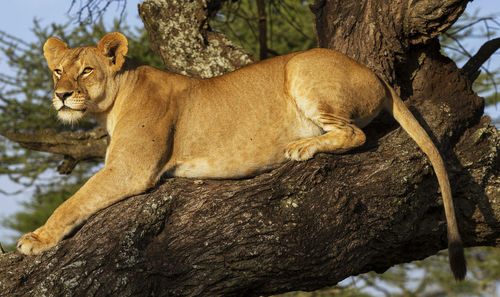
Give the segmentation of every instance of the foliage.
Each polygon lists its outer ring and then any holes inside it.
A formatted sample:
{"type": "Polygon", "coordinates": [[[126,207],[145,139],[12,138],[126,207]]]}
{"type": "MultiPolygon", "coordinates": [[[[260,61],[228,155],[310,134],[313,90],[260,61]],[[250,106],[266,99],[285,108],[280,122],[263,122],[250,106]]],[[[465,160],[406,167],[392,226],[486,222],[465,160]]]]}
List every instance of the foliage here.
{"type": "MultiPolygon", "coordinates": [[[[268,42],[267,46],[273,56],[309,49],[317,46],[314,29],[314,18],[308,7],[313,1],[307,1],[285,0],[281,1],[274,0],[264,1],[267,18],[267,38],[268,42]]],[[[241,46],[251,53],[254,57],[258,57],[259,49],[259,39],[257,5],[255,0],[247,1],[227,1],[223,7],[212,20],[211,25],[215,30],[223,32],[227,37],[241,46]]]]}

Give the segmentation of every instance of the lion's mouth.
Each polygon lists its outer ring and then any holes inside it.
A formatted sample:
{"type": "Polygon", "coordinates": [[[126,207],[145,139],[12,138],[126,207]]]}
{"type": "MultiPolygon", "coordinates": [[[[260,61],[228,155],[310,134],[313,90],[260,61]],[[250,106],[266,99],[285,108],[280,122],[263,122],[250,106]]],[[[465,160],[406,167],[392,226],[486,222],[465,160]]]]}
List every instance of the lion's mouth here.
{"type": "Polygon", "coordinates": [[[65,105],[64,105],[57,111],[74,111],[85,112],[86,110],[86,108],[80,109],[76,109],[69,107],[65,105]]]}

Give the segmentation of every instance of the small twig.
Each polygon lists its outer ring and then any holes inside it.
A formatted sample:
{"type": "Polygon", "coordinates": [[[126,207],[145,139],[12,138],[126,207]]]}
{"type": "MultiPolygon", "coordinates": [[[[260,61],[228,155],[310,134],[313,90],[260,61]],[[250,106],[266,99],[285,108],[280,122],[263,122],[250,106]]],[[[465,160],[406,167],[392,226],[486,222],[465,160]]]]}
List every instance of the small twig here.
{"type": "Polygon", "coordinates": [[[3,255],[4,254],[6,253],[1,244],[0,242],[0,251],[3,255]]]}
{"type": "Polygon", "coordinates": [[[448,35],[454,35],[464,30],[473,26],[478,23],[485,21],[490,21],[495,22],[494,18],[490,17],[483,17],[485,18],[480,18],[465,25],[461,27],[451,29],[450,32],[447,32],[448,35]]]}
{"type": "MultiPolygon", "coordinates": [[[[117,3],[118,9],[120,12],[119,22],[121,22],[124,16],[125,12],[126,4],[127,0],[107,0],[103,1],[99,0],[79,0],[79,7],[76,12],[77,17],[77,21],[81,24],[85,24],[92,23],[96,21],[101,18],[112,3],[117,3]]],[[[77,0],[72,0],[68,12],[70,12],[77,5],[77,0]]]]}
{"type": "Polygon", "coordinates": [[[63,160],[61,164],[57,167],[57,170],[59,174],[66,175],[70,174],[79,162],[79,161],[74,159],[73,157],[66,155],[65,155],[63,160]]]}
{"type": "Polygon", "coordinates": [[[388,297],[392,295],[391,294],[387,289],[380,286],[374,281],[368,277],[361,275],[360,278],[366,282],[369,286],[378,291],[382,293],[386,296],[388,297]]]}
{"type": "Polygon", "coordinates": [[[472,56],[462,44],[458,38],[452,35],[445,34],[455,42],[460,49],[461,50],[456,49],[456,51],[457,51],[463,55],[469,57],[469,58],[472,57],[472,56]]]}
{"type": "Polygon", "coordinates": [[[284,9],[280,9],[278,5],[276,5],[277,11],[278,13],[282,15],[283,19],[293,28],[300,34],[307,39],[307,38],[311,37],[309,35],[304,32],[301,28],[301,24],[299,24],[295,18],[289,13],[295,9],[290,5],[285,2],[283,2],[279,3],[278,1],[279,4],[284,6],[286,8],[284,9]]]}

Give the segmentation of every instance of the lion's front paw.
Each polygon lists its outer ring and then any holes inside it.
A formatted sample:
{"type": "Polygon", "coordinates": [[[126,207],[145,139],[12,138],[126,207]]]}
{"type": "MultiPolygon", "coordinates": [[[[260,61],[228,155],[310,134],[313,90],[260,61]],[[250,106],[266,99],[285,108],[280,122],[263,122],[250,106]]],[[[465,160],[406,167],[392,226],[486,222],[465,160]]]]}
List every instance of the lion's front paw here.
{"type": "Polygon", "coordinates": [[[44,251],[49,249],[57,243],[47,237],[45,237],[35,233],[37,231],[23,235],[19,240],[17,246],[18,251],[23,254],[30,255],[34,255],[39,254],[44,251]]]}
{"type": "Polygon", "coordinates": [[[301,161],[306,160],[312,158],[317,151],[318,147],[317,141],[313,138],[307,138],[305,139],[301,139],[291,143],[287,147],[285,153],[285,157],[289,159],[297,161],[301,161]]]}

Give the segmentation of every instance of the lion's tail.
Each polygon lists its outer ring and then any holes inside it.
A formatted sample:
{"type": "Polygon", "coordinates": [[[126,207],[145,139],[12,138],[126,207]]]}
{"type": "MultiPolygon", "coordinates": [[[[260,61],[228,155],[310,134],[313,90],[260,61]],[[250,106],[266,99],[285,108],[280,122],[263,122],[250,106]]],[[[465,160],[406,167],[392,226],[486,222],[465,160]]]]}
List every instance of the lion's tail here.
{"type": "Polygon", "coordinates": [[[384,82],[392,96],[386,101],[386,108],[401,126],[419,146],[429,158],[432,164],[438,180],[441,190],[444,206],[447,224],[449,259],[451,269],[456,280],[464,280],[467,270],[463,247],[457,224],[449,180],[447,172],[442,158],[437,148],[429,136],[406,106],[400,97],[396,93],[393,88],[384,82]]]}

